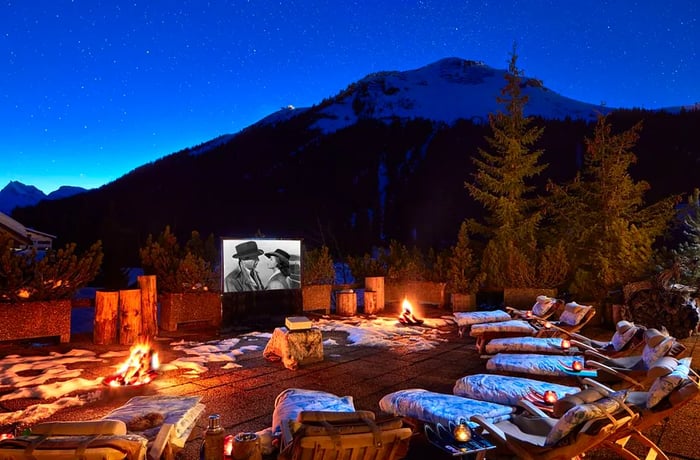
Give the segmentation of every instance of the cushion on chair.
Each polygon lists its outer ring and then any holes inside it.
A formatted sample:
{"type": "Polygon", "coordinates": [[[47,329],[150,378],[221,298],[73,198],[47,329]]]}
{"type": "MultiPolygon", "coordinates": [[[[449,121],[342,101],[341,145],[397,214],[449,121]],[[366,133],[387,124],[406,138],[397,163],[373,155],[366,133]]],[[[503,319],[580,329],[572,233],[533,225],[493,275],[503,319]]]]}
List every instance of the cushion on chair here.
{"type": "Polygon", "coordinates": [[[575,326],[579,324],[592,307],[593,306],[580,305],[575,302],[571,302],[566,304],[564,310],[560,316],[559,321],[570,326],[575,326]]]}
{"type": "Polygon", "coordinates": [[[554,445],[570,433],[577,427],[587,421],[608,416],[619,410],[626,396],[627,391],[623,390],[611,394],[594,402],[575,406],[568,410],[555,424],[551,431],[547,436],[545,444],[549,446],[554,445]]]}
{"type": "Polygon", "coordinates": [[[651,368],[655,362],[666,355],[671,350],[676,340],[672,337],[666,337],[655,345],[651,345],[649,341],[645,346],[642,353],[642,358],[647,368],[651,368]]]}
{"type": "Polygon", "coordinates": [[[616,326],[616,330],[611,340],[611,343],[615,351],[619,351],[623,350],[630,341],[635,335],[639,328],[632,323],[623,320],[618,322],[616,326]]]}
{"type": "Polygon", "coordinates": [[[691,358],[684,358],[678,362],[678,364],[674,370],[669,374],[658,378],[653,382],[648,392],[648,396],[646,404],[647,408],[651,409],[658,404],[684,381],[689,375],[691,358]]]}
{"type": "Polygon", "coordinates": [[[543,295],[539,295],[536,299],[536,303],[533,305],[532,310],[533,315],[541,317],[546,315],[551,309],[554,306],[556,299],[543,295]]]}

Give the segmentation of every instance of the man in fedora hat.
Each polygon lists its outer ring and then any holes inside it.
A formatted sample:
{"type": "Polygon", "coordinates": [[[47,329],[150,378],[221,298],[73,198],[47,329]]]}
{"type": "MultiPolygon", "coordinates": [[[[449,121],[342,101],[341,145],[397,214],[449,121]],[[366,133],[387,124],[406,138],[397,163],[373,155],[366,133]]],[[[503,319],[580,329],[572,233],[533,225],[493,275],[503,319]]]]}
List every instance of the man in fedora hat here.
{"type": "Polygon", "coordinates": [[[263,251],[259,249],[255,241],[248,241],[236,245],[236,253],[231,256],[238,260],[238,264],[225,278],[225,292],[237,292],[263,290],[264,286],[256,269],[259,260],[259,256],[263,254],[263,251]]]}

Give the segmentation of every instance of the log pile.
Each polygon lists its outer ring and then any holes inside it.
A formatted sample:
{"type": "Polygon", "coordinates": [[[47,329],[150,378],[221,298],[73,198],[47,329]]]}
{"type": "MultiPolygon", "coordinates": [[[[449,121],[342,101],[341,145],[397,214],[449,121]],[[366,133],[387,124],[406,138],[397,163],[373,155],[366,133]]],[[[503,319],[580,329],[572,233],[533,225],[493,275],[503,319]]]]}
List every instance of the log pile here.
{"type": "Polygon", "coordinates": [[[700,311],[697,306],[694,291],[684,286],[670,284],[655,280],[635,283],[626,286],[624,290],[625,296],[625,305],[622,312],[622,318],[647,327],[660,329],[665,328],[671,336],[682,339],[699,332],[700,322],[700,311]]]}

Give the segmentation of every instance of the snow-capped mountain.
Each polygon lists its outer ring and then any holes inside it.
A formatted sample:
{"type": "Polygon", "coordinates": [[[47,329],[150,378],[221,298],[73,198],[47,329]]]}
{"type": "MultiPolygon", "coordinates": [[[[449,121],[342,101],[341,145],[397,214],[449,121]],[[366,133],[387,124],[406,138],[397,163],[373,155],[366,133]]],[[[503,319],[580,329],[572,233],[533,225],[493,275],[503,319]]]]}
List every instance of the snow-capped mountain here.
{"type": "MultiPolygon", "coordinates": [[[[319,118],[312,127],[318,129],[327,134],[354,124],[359,120],[369,118],[390,121],[422,118],[452,124],[460,118],[484,123],[489,114],[504,110],[497,98],[505,84],[506,70],[492,68],[480,62],[454,58],[446,58],[415,70],[381,72],[369,75],[348,87],[338,95],[310,109],[287,107],[264,118],[259,124],[276,124],[310,111],[319,118]]],[[[525,112],[526,116],[540,116],[546,119],[594,119],[600,113],[611,112],[611,108],[573,100],[548,89],[537,79],[523,77],[523,93],[529,97],[525,112]]]]}
{"type": "Polygon", "coordinates": [[[87,191],[83,187],[63,186],[47,195],[36,187],[31,185],[26,185],[18,181],[10,181],[0,192],[0,212],[8,214],[16,207],[32,206],[45,199],[54,200],[68,197],[87,191]]]}

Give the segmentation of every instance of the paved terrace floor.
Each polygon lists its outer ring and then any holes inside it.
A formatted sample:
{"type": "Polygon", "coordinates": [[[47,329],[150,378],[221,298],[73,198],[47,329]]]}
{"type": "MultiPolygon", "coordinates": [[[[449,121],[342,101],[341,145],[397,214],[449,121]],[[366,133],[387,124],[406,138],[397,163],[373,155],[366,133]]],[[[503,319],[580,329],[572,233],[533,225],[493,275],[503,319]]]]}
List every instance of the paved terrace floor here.
{"type": "MultiPolygon", "coordinates": [[[[351,394],[358,409],[379,410],[378,402],[382,396],[399,389],[421,388],[450,394],[455,381],[464,375],[484,372],[486,367],[475,351],[473,338],[459,338],[455,324],[444,328],[444,342],[427,351],[413,351],[410,342],[395,349],[347,346],[347,334],[342,332],[324,332],[324,340],[333,338],[339,345],[326,346],[324,361],[304,366],[295,371],[285,369],[280,362],[269,362],[261,356],[266,340],[260,339],[259,350],[243,354],[237,361],[241,368],[230,370],[221,369],[222,363],[210,363],[208,371],[196,378],[188,377],[182,370],[163,373],[148,391],[166,395],[201,396],[206,408],[205,414],[220,413],[227,434],[262,430],[271,425],[274,400],[282,390],[293,387],[328,391],[342,396],[351,394]]],[[[673,459],[700,459],[700,398],[696,398],[665,422],[645,432],[673,459]]],[[[115,394],[78,407],[64,409],[51,416],[49,420],[86,420],[99,418],[125,402],[132,394],[115,394]]],[[[209,340],[236,336],[235,330],[220,335],[213,331],[183,330],[155,341],[165,363],[177,356],[168,346],[174,339],[209,340]]],[[[89,337],[73,336],[71,343],[42,347],[41,352],[57,351],[64,352],[75,348],[95,350],[98,354],[111,350],[129,348],[117,346],[95,346],[89,337]]],[[[408,460],[452,458],[426,443],[422,437],[415,437],[411,442],[408,460]]],[[[178,459],[198,459],[207,418],[203,415],[185,447],[178,454],[178,459]]],[[[84,367],[83,377],[87,380],[112,373],[114,363],[95,363],[84,367]]],[[[694,357],[693,366],[697,371],[700,364],[700,348],[697,335],[683,341],[694,357]]],[[[16,344],[0,344],[0,355],[31,352],[16,344]]],[[[25,405],[42,401],[7,401],[1,410],[13,411],[25,405]]],[[[610,338],[612,331],[591,328],[583,332],[592,337],[610,338]]],[[[586,457],[592,459],[618,458],[603,451],[593,451],[586,457]]],[[[446,310],[428,309],[427,316],[450,316],[446,310]]],[[[255,329],[268,332],[282,323],[272,323],[255,329]]],[[[494,452],[489,458],[512,458],[494,452]]]]}

